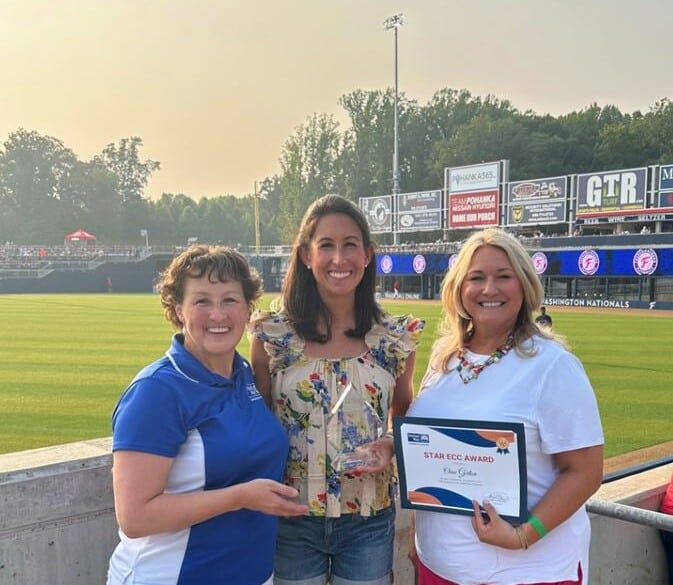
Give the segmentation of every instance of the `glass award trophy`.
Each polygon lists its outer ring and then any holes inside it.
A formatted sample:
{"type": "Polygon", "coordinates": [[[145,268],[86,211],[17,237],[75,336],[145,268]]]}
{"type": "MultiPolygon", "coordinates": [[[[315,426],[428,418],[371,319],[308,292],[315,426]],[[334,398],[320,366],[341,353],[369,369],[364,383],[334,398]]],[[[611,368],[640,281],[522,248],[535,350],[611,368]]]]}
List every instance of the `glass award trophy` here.
{"type": "Polygon", "coordinates": [[[378,465],[379,459],[376,452],[366,446],[383,436],[384,426],[382,419],[373,407],[359,396],[352,396],[350,400],[345,400],[354,387],[349,383],[329,413],[327,428],[328,441],[336,454],[332,460],[332,467],[338,473],[348,473],[358,469],[378,465]]]}

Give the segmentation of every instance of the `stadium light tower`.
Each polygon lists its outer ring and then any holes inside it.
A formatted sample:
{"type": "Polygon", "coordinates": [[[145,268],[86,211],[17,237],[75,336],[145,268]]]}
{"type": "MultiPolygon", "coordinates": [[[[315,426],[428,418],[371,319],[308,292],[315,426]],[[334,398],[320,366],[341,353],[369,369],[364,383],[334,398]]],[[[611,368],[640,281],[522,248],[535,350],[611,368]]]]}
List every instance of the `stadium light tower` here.
{"type": "Polygon", "coordinates": [[[258,189],[258,182],[254,180],[254,216],[255,238],[255,252],[258,257],[260,253],[260,218],[259,201],[260,195],[258,189]]]}
{"type": "MultiPolygon", "coordinates": [[[[400,179],[398,149],[398,144],[399,140],[398,135],[399,118],[398,111],[398,30],[404,23],[404,16],[400,13],[386,19],[383,23],[384,30],[394,30],[394,78],[395,84],[394,107],[394,137],[393,160],[393,210],[397,204],[397,196],[400,192],[400,179]]],[[[394,243],[398,244],[398,231],[396,225],[394,231],[394,243]]]]}

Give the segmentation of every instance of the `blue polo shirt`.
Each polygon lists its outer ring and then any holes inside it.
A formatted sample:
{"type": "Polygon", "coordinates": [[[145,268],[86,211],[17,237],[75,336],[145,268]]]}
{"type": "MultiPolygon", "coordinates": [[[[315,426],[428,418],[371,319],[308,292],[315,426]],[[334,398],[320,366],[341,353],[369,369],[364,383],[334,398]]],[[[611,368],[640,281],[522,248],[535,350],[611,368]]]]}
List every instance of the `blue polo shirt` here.
{"type": "MultiPolygon", "coordinates": [[[[268,478],[281,481],[288,450],[288,441],[283,429],[266,406],[255,385],[250,366],[239,354],[235,355],[232,377],[228,379],[212,372],[183,347],[182,334],[176,334],[165,356],[140,371],[120,399],[113,414],[113,450],[138,451],[174,458],[165,493],[180,493],[221,488],[260,478],[268,478]]],[[[111,556],[108,583],[199,585],[207,584],[260,585],[272,576],[277,522],[277,517],[245,509],[225,513],[181,531],[132,539],[120,532],[121,541],[111,556]]]]}

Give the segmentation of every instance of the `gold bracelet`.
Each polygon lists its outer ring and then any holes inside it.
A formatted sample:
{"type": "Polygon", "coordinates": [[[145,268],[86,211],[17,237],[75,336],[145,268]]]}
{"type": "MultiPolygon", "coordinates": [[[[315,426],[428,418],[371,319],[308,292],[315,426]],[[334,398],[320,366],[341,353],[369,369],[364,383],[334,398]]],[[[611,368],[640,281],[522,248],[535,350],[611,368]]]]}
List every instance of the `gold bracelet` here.
{"type": "Polygon", "coordinates": [[[519,539],[521,546],[522,550],[527,550],[529,547],[529,545],[527,537],[521,526],[516,526],[515,531],[519,539]]]}

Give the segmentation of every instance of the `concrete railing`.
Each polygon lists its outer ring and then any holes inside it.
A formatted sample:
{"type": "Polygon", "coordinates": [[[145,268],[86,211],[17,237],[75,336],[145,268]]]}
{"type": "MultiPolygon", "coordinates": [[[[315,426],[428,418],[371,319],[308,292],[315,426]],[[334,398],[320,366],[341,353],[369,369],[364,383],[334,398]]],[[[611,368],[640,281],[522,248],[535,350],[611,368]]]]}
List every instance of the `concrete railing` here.
{"type": "Polygon", "coordinates": [[[117,541],[112,492],[110,439],[102,439],[4,455],[0,455],[0,585],[104,585],[108,559],[117,541]]]}
{"type": "MultiPolygon", "coordinates": [[[[117,526],[114,518],[111,475],[110,439],[101,439],[16,453],[0,455],[0,585],[104,585],[109,556],[117,542],[117,526]]],[[[612,514],[591,513],[592,529],[589,580],[590,585],[666,585],[666,571],[663,550],[655,528],[617,518],[612,514]]],[[[673,463],[603,485],[589,504],[589,509],[601,510],[610,502],[644,510],[656,510],[673,469],[673,463]]],[[[413,585],[413,570],[406,557],[410,512],[398,508],[395,565],[395,585],[413,585]]]]}

